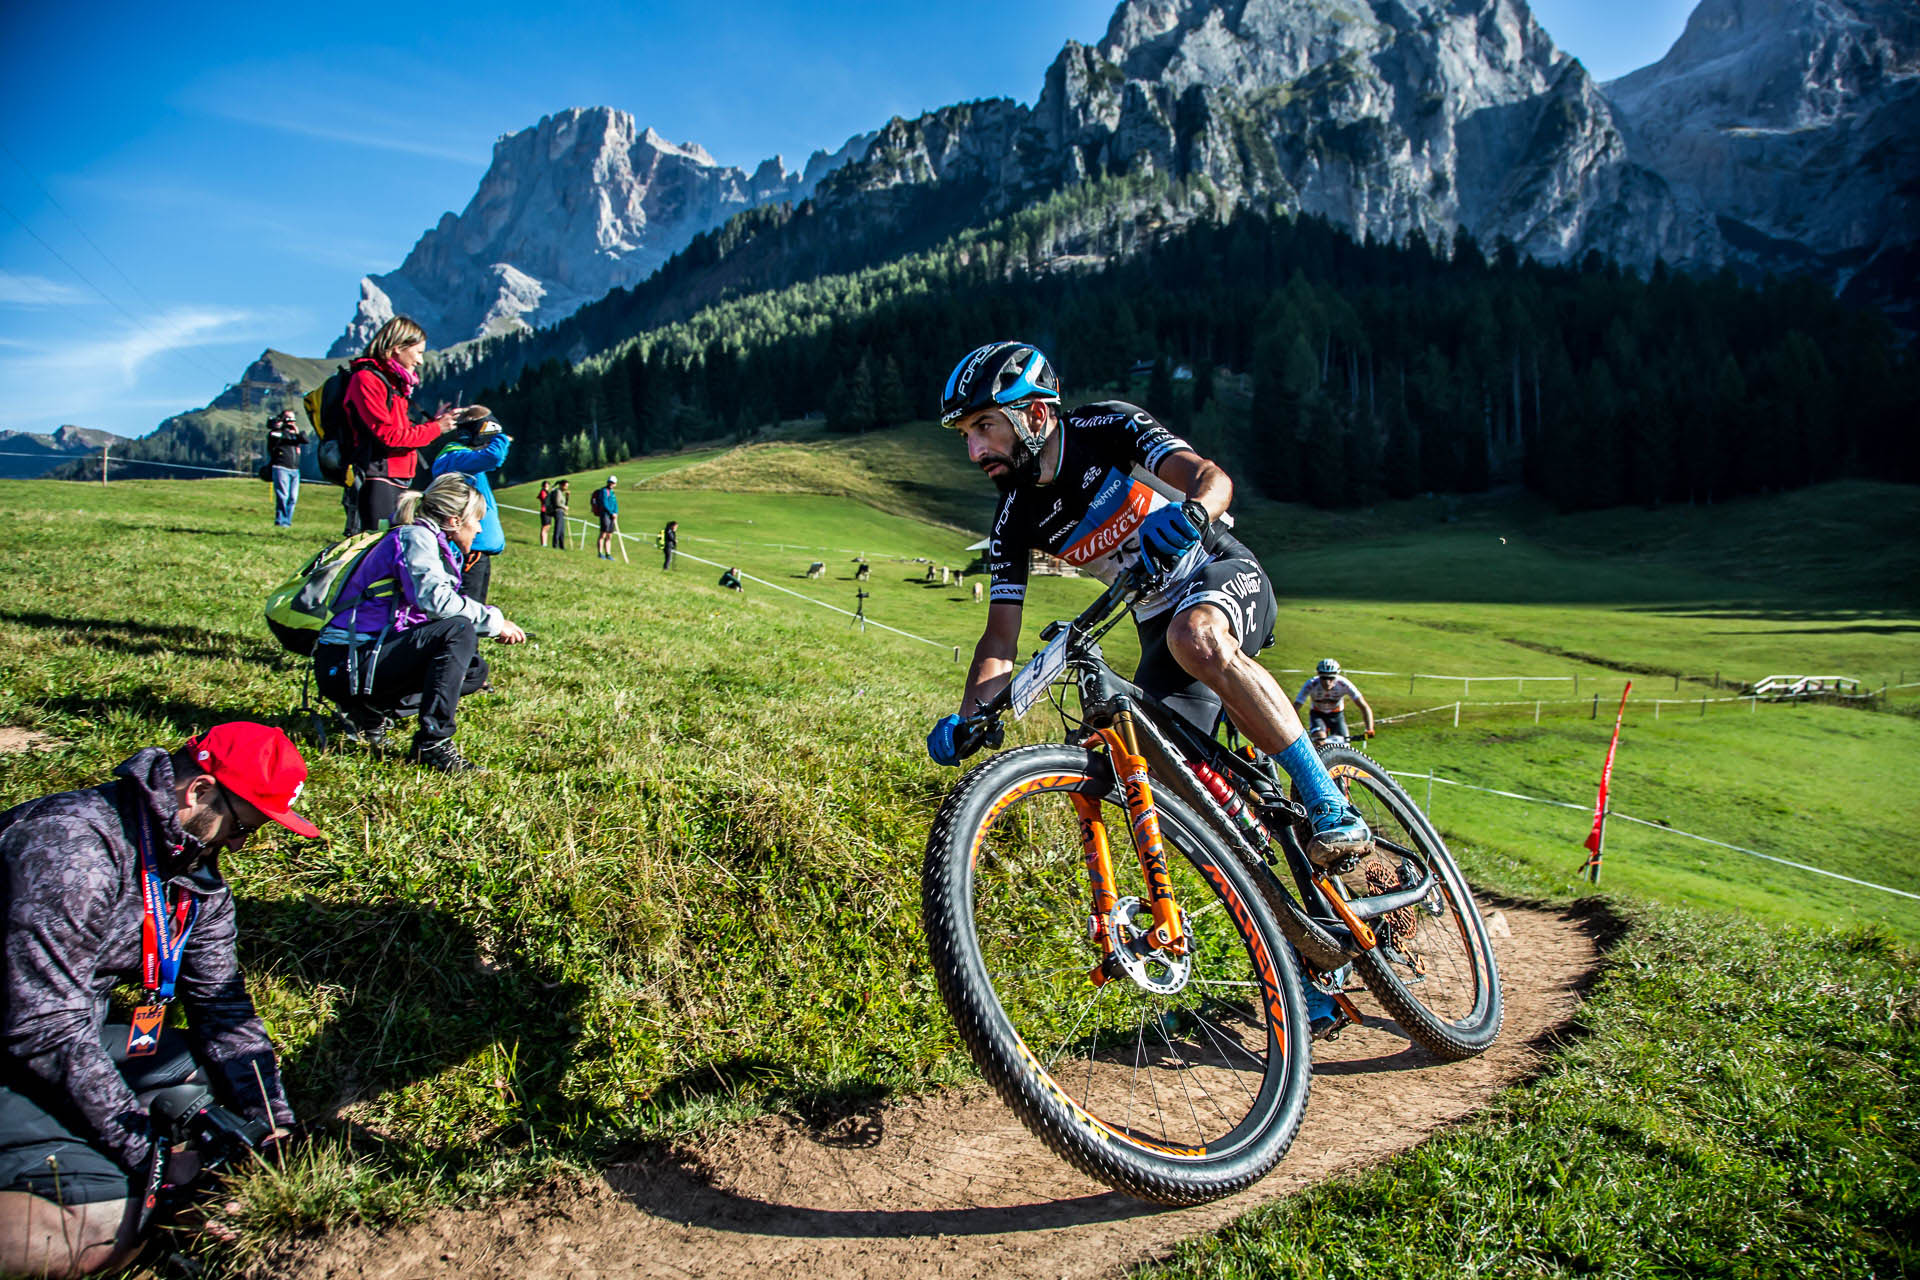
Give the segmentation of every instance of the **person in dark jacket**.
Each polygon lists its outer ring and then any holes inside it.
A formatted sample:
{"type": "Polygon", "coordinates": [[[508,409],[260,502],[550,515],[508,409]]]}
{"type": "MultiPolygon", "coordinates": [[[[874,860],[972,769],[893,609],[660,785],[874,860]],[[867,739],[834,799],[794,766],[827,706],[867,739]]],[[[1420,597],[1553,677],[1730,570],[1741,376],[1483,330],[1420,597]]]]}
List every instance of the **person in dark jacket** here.
{"type": "Polygon", "coordinates": [[[669,521],[663,529],[660,541],[660,545],[663,551],[663,570],[670,570],[676,553],[678,536],[677,531],[677,521],[669,521]]]}
{"type": "Polygon", "coordinates": [[[511,645],[525,641],[525,633],[494,607],[462,595],[462,561],[481,527],[485,503],[463,474],[437,477],[423,493],[408,492],[395,515],[395,527],[365,555],[342,584],[338,599],[358,601],[332,619],[319,635],[314,652],[316,687],[341,709],[352,736],[375,747],[382,745],[395,717],[408,703],[418,700],[419,720],[410,756],[416,763],[447,773],[467,773],[475,768],[453,743],[458,702],[487,683],[488,665],[478,653],[479,639],[491,637],[511,645]],[[371,589],[383,582],[395,583],[398,589],[381,593],[371,589]]]}
{"type": "Polygon", "coordinates": [[[550,481],[543,481],[537,495],[537,504],[539,512],[539,545],[543,548],[549,547],[551,539],[552,511],[550,500],[552,485],[550,481]]]}
{"type": "Polygon", "coordinates": [[[431,467],[432,475],[461,474],[467,476],[486,503],[480,530],[473,539],[464,559],[463,594],[484,604],[488,599],[493,558],[505,550],[504,533],[488,473],[504,465],[513,440],[484,406],[470,406],[458,412],[454,438],[434,457],[431,467]]]}
{"type": "Polygon", "coordinates": [[[417,449],[433,443],[455,427],[454,415],[449,409],[422,423],[411,419],[409,399],[419,382],[418,370],[425,357],[426,339],[423,330],[411,318],[398,314],[381,326],[360,358],[355,359],[343,401],[353,434],[354,470],[359,476],[361,516],[365,529],[377,529],[390,520],[402,494],[406,493],[418,467],[417,449]]]}
{"type": "Polygon", "coordinates": [[[129,1082],[143,1067],[179,1054],[226,1108],[280,1135],[293,1123],[273,1048],[237,967],[235,907],[217,861],[269,820],[307,838],[319,831],[291,810],[308,774],[298,751],[282,732],[257,723],[231,722],[215,726],[177,751],[145,748],[116,768],[114,782],[33,800],[0,814],[0,907],[4,908],[4,1000],[0,1014],[0,1274],[76,1275],[124,1264],[137,1249],[147,1196],[156,1188],[192,1182],[198,1160],[185,1149],[174,1149],[129,1082]],[[145,988],[131,1026],[107,1026],[109,992],[125,982],[145,988]],[[187,1018],[184,1033],[164,1027],[175,985],[187,1018]]]}
{"type": "Polygon", "coordinates": [[[554,549],[563,550],[567,549],[567,526],[570,497],[570,481],[561,478],[553,487],[549,495],[549,506],[554,520],[552,545],[554,549]]]}
{"type": "Polygon", "coordinates": [[[299,429],[293,411],[288,408],[268,421],[268,451],[275,505],[274,525],[287,529],[291,524],[299,493],[301,456],[306,440],[305,434],[299,429]]]}

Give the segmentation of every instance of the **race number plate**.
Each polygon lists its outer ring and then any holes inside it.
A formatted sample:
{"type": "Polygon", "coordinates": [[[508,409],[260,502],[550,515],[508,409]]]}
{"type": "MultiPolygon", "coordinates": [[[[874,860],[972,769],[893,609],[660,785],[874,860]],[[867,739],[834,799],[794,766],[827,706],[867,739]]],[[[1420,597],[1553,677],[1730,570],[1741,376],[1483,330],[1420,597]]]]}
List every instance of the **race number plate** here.
{"type": "Polygon", "coordinates": [[[1058,677],[1066,665],[1066,648],[1071,629],[1063,628],[1047,646],[1014,677],[1010,691],[1010,708],[1015,718],[1020,718],[1058,677]]]}

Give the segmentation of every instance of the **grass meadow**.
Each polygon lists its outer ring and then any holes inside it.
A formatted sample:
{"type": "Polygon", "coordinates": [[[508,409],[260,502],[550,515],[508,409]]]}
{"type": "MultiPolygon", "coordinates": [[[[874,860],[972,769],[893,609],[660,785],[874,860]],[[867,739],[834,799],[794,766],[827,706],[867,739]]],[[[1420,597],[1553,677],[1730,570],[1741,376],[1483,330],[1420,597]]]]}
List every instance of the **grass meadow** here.
{"type": "MultiPolygon", "coordinates": [[[[313,775],[303,803],[328,840],[265,833],[227,865],[241,913],[243,958],[301,1114],[326,1120],[295,1166],[240,1179],[242,1247],[208,1254],[215,1269],[241,1268],[288,1233],[403,1217],[776,1107],[808,1115],[969,1077],[926,968],[918,918],[919,854],[935,804],[954,776],[925,759],[925,727],[951,707],[983,613],[967,588],[926,584],[926,562],[963,566],[992,496],[929,428],[834,443],[804,440],[617,464],[632,565],[534,546],[534,518],[511,512],[493,595],[532,642],[486,649],[499,691],[463,706],[459,742],[491,774],[452,781],[356,750],[305,744],[313,775]],[[854,557],[872,563],[867,613],[928,643],[869,628],[753,581],[737,596],[689,558],[662,574],[651,535],[678,518],[682,550],[844,609],[854,606],[854,557]]],[[[1920,679],[1920,603],[1896,575],[1912,550],[1807,512],[1916,512],[1913,495],[1884,486],[1836,486],[1734,510],[1649,513],[1631,554],[1628,516],[1553,518],[1517,502],[1396,504],[1362,518],[1255,505],[1240,531],[1266,556],[1285,601],[1271,668],[1296,671],[1333,652],[1359,676],[1382,717],[1462,705],[1390,724],[1369,747],[1425,798],[1475,882],[1514,898],[1562,903],[1594,892],[1576,877],[1587,815],[1445,786],[1445,779],[1589,805],[1622,681],[1636,681],[1615,777],[1616,808],[1651,821],[1919,894],[1920,716],[1826,705],[1649,704],[1639,697],[1725,697],[1714,685],[1787,670],[1920,679]],[[1736,574],[1739,527],[1768,548],[1764,573],[1736,574]],[[1806,530],[1800,555],[1761,536],[1793,518],[1806,530]],[[1882,565],[1877,589],[1861,588],[1846,547],[1882,565]]],[[[1573,1042],[1489,1113],[1376,1172],[1299,1195],[1169,1262],[1167,1275],[1357,1274],[1393,1262],[1487,1274],[1847,1271],[1888,1275],[1916,1266],[1915,998],[1920,903],[1616,822],[1600,889],[1619,940],[1573,1042]]],[[[90,485],[0,481],[7,591],[0,605],[0,724],[36,729],[63,745],[0,757],[0,804],[98,780],[130,752],[228,717],[267,718],[299,734],[300,667],[260,625],[263,594],[338,531],[338,502],[308,487],[291,535],[272,532],[267,485],[217,480],[90,485]]],[[[1036,579],[1028,634],[1089,598],[1085,580],[1036,579]]],[[[1122,628],[1107,651],[1123,670],[1134,655],[1122,628]]],[[[580,514],[598,474],[573,483],[580,514]]],[[[501,498],[532,507],[532,483],[501,498]]]]}

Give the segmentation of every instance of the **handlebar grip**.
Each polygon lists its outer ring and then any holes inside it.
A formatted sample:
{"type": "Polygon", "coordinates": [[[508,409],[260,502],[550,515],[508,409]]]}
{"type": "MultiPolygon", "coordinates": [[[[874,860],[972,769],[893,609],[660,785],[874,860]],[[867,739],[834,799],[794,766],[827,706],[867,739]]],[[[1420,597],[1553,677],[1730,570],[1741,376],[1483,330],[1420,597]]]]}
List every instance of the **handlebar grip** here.
{"type": "Polygon", "coordinates": [[[972,755],[983,747],[998,748],[1004,740],[1004,727],[996,714],[979,714],[962,722],[961,729],[955,740],[956,754],[962,758],[972,755]]]}

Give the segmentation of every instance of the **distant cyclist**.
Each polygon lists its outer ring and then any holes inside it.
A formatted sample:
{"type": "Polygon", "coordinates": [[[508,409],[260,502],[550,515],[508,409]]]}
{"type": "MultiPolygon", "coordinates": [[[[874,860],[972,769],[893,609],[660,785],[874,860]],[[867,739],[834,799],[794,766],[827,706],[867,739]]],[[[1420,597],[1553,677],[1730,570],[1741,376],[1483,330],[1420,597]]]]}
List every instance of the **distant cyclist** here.
{"type": "Polygon", "coordinates": [[[1369,828],[1330,778],[1283,692],[1254,656],[1269,641],[1277,609],[1271,583],[1249,550],[1228,534],[1222,521],[1234,493],[1229,477],[1142,409],[1115,400],[1062,410],[1057,377],[1042,353],[1024,342],[996,342],[974,350],[952,371],[943,391],[941,422],[964,436],[970,457],[1002,492],[986,557],[992,583],[986,626],[975,650],[959,712],[939,720],[928,738],[928,753],[939,764],[958,765],[960,725],[1006,686],[1015,667],[1031,550],[1045,551],[1108,583],[1145,558],[1163,575],[1157,588],[1133,607],[1143,654],[1133,682],[1208,733],[1223,706],[1241,732],[1285,769],[1310,815],[1314,835],[1307,852],[1317,862],[1330,865],[1369,846],[1369,828]]]}
{"type": "Polygon", "coordinates": [[[1324,658],[1317,664],[1315,676],[1304,683],[1293,701],[1295,709],[1309,703],[1309,731],[1317,736],[1326,733],[1345,739],[1350,737],[1345,716],[1345,703],[1350,697],[1366,716],[1365,734],[1370,737],[1375,729],[1373,711],[1359,689],[1343,675],[1338,661],[1332,658],[1324,658]]]}

